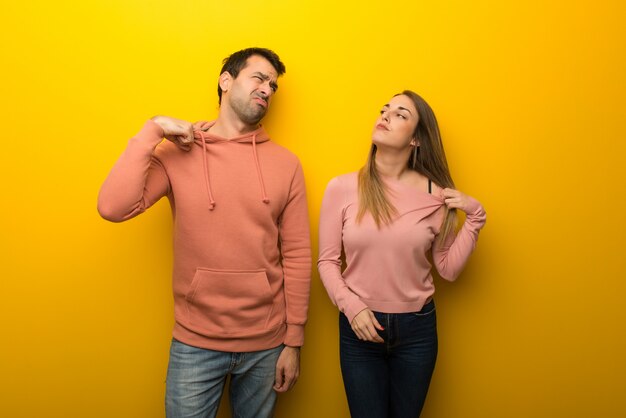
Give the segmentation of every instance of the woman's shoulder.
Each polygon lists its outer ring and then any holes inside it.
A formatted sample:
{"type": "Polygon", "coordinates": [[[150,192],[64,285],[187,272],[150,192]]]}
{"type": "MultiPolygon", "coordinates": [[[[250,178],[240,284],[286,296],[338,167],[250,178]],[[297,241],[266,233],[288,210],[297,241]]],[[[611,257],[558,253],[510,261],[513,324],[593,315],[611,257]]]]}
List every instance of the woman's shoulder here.
{"type": "Polygon", "coordinates": [[[346,189],[356,188],[358,184],[358,172],[352,172],[337,176],[331,179],[328,184],[328,187],[340,187],[346,189]]]}
{"type": "Polygon", "coordinates": [[[358,171],[355,171],[337,176],[334,178],[343,183],[356,183],[358,180],[358,171]]]}
{"type": "Polygon", "coordinates": [[[388,183],[391,185],[395,185],[405,191],[409,190],[411,193],[416,192],[422,196],[429,196],[436,198],[441,198],[443,189],[435,182],[431,180],[426,176],[415,171],[408,172],[402,180],[398,180],[388,183]]]}
{"type": "Polygon", "coordinates": [[[325,196],[342,196],[342,199],[345,199],[352,195],[356,195],[358,191],[358,171],[353,173],[349,173],[337,176],[331,179],[328,183],[326,187],[325,196]]]}

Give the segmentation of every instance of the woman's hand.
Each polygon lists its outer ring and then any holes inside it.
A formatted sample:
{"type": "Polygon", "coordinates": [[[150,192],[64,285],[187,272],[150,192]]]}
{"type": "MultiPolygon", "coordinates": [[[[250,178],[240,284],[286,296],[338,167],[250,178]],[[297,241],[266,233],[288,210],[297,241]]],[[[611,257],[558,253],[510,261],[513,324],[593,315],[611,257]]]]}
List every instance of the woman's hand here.
{"type": "Polygon", "coordinates": [[[377,332],[377,329],[382,331],[384,329],[377,320],[370,309],[366,308],[357,314],[353,319],[351,323],[352,329],[360,340],[369,341],[379,343],[383,343],[384,341],[377,332]]]}
{"type": "Polygon", "coordinates": [[[473,213],[481,206],[479,202],[475,199],[470,196],[466,195],[459,191],[454,189],[446,188],[441,191],[441,194],[445,200],[446,206],[450,209],[458,209],[466,213],[473,213]]]}

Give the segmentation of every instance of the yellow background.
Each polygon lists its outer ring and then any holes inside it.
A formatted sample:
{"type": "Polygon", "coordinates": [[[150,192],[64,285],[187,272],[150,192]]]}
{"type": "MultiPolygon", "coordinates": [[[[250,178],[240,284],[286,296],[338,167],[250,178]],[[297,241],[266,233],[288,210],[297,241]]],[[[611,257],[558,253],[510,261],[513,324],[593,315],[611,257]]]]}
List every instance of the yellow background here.
{"type": "MultiPolygon", "coordinates": [[[[626,417],[626,382],[624,215],[626,85],[624,5],[618,0],[496,1],[413,1],[381,2],[309,0],[219,1],[113,0],[89,1],[4,1],[0,18],[2,130],[0,164],[2,184],[0,212],[0,417],[161,417],[172,316],[171,284],[171,220],[166,200],[135,220],[117,226],[100,219],[95,208],[98,188],[129,139],[151,115],[163,114],[191,120],[212,119],[217,113],[216,81],[223,56],[253,44],[277,51],[288,67],[265,125],[274,139],[300,155],[307,181],[314,253],[317,249],[317,218],[325,184],[334,176],[358,169],[363,164],[377,112],[391,95],[407,87],[425,96],[438,115],[451,168],[458,187],[483,202],[489,218],[471,262],[456,284],[437,282],[440,354],[423,417],[626,417]]],[[[336,314],[315,271],[300,381],[295,389],[279,399],[277,417],[348,417],[338,363],[336,314]]]]}

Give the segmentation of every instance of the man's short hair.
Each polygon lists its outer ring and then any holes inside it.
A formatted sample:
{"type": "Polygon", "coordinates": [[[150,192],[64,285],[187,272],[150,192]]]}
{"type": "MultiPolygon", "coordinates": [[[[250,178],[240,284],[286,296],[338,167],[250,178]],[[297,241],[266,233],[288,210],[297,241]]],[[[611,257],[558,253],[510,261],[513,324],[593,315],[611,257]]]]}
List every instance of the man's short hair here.
{"type": "MultiPolygon", "coordinates": [[[[264,48],[253,47],[238,51],[225,58],[223,61],[223,66],[220,72],[220,75],[227,71],[233,78],[237,78],[239,73],[246,65],[247,59],[253,55],[257,55],[262,57],[269,61],[276,71],[278,76],[283,75],[286,71],[285,65],[282,62],[276,53],[268,49],[264,48]]],[[[218,81],[218,92],[219,102],[221,105],[222,90],[218,81]]]]}

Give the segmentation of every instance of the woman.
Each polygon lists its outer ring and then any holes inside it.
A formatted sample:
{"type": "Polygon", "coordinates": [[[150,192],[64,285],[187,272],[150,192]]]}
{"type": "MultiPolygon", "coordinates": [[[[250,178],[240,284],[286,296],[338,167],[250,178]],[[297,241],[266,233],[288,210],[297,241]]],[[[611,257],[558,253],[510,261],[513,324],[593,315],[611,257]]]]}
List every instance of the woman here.
{"type": "Polygon", "coordinates": [[[431,258],[440,277],[452,281],[458,276],[473,250],[486,218],[484,210],[478,201],[454,189],[434,113],[427,103],[413,91],[403,91],[383,106],[372,135],[372,144],[367,163],[359,172],[336,177],[327,186],[321,209],[318,269],[331,300],[340,308],[340,355],[342,374],[352,417],[419,417],[425,399],[437,356],[437,338],[431,258]],[[466,220],[457,235],[455,209],[465,212],[466,220]],[[347,267],[341,272],[342,247],[345,255],[347,267]]]}

